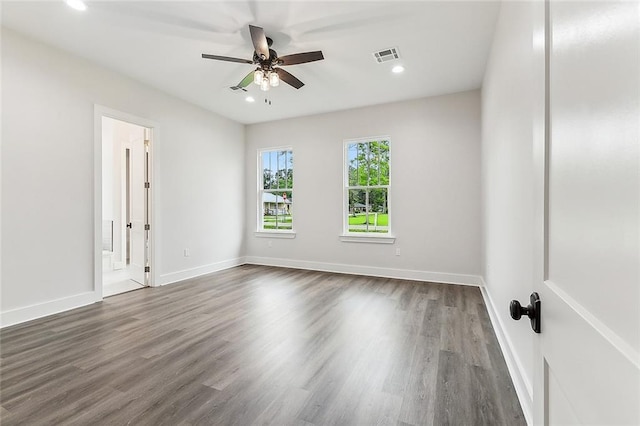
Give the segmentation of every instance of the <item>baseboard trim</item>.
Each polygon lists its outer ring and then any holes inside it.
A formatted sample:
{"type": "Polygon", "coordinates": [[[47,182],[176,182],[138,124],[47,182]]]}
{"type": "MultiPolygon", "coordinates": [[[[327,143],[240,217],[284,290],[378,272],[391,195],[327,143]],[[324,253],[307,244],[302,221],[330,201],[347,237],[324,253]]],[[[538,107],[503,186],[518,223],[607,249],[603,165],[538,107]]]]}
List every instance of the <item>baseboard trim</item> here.
{"type": "Polygon", "coordinates": [[[245,257],[239,257],[237,258],[223,261],[185,270],[160,275],[156,285],[165,285],[177,283],[189,279],[216,272],[245,264],[245,257]]]}
{"type": "MultiPolygon", "coordinates": [[[[184,270],[161,275],[156,285],[167,285],[227,269],[245,264],[250,264],[349,274],[410,280],[474,286],[481,287],[482,277],[474,275],[456,274],[426,271],[422,271],[354,265],[273,258],[248,256],[232,259],[184,270]]],[[[0,328],[6,327],[77,308],[102,300],[95,292],[88,292],[77,295],[0,313],[0,328]]]]}
{"type": "Polygon", "coordinates": [[[102,299],[97,297],[96,292],[92,291],[68,297],[58,299],[11,310],[0,313],[0,328],[4,328],[66,311],[91,304],[99,301],[102,299]]]}
{"type": "Polygon", "coordinates": [[[505,331],[505,328],[491,297],[489,293],[484,279],[480,277],[481,284],[480,288],[489,316],[491,322],[501,349],[504,356],[507,367],[513,381],[514,387],[528,425],[533,425],[533,392],[531,383],[527,379],[521,362],[515,351],[512,343],[505,331]]]}
{"type": "Polygon", "coordinates": [[[481,286],[481,277],[474,275],[456,274],[436,272],[411,270],[354,265],[308,261],[265,257],[247,256],[244,261],[248,264],[271,266],[338,273],[400,279],[443,283],[476,286],[481,286]]]}

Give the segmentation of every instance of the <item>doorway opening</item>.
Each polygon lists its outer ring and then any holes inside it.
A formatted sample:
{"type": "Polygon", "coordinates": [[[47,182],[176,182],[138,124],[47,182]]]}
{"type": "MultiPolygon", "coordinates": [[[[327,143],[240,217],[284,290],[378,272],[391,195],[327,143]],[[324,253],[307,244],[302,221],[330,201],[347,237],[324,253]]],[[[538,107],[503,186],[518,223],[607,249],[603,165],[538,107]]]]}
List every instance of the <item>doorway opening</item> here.
{"type": "Polygon", "coordinates": [[[150,167],[151,128],[105,116],[101,116],[102,160],[102,296],[106,297],[143,288],[150,285],[150,167]]]}

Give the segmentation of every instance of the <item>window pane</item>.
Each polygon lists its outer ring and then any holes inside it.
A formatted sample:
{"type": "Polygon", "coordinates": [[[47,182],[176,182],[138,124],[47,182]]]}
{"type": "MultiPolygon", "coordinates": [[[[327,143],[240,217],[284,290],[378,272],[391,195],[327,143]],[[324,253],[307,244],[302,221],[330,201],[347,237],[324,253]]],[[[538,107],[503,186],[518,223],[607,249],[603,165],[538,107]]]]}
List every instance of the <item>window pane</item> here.
{"type": "Polygon", "coordinates": [[[293,201],[293,196],[292,191],[284,191],[280,193],[280,195],[283,201],[278,211],[278,229],[283,229],[292,230],[293,201]]]}
{"type": "Polygon", "coordinates": [[[265,191],[263,194],[263,229],[271,229],[288,230],[292,229],[293,199],[292,191],[285,191],[269,192],[265,191]]]}
{"type": "Polygon", "coordinates": [[[278,181],[277,177],[278,173],[278,158],[277,153],[276,151],[272,151],[268,154],[270,155],[270,159],[272,175],[272,188],[278,188],[278,181]]]}
{"type": "Polygon", "coordinates": [[[364,183],[364,185],[370,185],[371,169],[371,159],[370,146],[369,142],[364,144],[365,150],[364,159],[365,163],[364,172],[366,176],[364,183]]]}
{"type": "Polygon", "coordinates": [[[263,189],[270,189],[272,184],[271,173],[270,165],[269,160],[270,159],[269,152],[263,152],[261,158],[261,162],[263,174],[263,189]]]}
{"type": "Polygon", "coordinates": [[[262,160],[263,164],[263,189],[274,189],[278,187],[278,182],[277,178],[278,172],[278,163],[277,152],[273,151],[263,152],[262,160]]]}
{"type": "Polygon", "coordinates": [[[370,185],[379,185],[380,177],[380,142],[376,141],[369,142],[370,158],[370,185]]]}
{"type": "Polygon", "coordinates": [[[348,232],[367,232],[368,227],[367,218],[367,197],[366,190],[349,190],[349,209],[347,213],[348,217],[348,232]]]}
{"type": "Polygon", "coordinates": [[[285,188],[284,184],[283,179],[285,173],[286,163],[285,159],[286,151],[276,151],[277,170],[276,175],[277,183],[276,188],[285,188]]]}
{"type": "Polygon", "coordinates": [[[286,151],[271,151],[263,152],[261,157],[263,178],[263,189],[271,190],[278,189],[289,189],[293,188],[293,159],[292,150],[286,151]]]}
{"type": "Polygon", "coordinates": [[[380,180],[379,185],[389,185],[389,141],[382,141],[379,146],[379,150],[380,154],[379,156],[380,180]]]}
{"type": "Polygon", "coordinates": [[[372,189],[368,191],[369,209],[369,232],[385,233],[388,232],[388,190],[386,189],[372,189]]]}
{"type": "Polygon", "coordinates": [[[369,150],[367,160],[368,167],[367,169],[369,176],[368,185],[389,185],[389,149],[388,141],[372,141],[367,144],[369,150]]]}
{"type": "Polygon", "coordinates": [[[278,151],[277,154],[278,167],[277,174],[277,188],[283,189],[286,188],[292,188],[289,185],[289,177],[292,176],[292,170],[288,167],[290,151],[278,151]]]}
{"type": "Polygon", "coordinates": [[[286,188],[290,188],[289,189],[293,188],[293,153],[292,151],[288,151],[287,161],[287,184],[286,188]]]}
{"type": "Polygon", "coordinates": [[[367,159],[367,155],[368,151],[367,147],[367,143],[358,143],[357,154],[357,178],[359,186],[367,186],[368,178],[367,169],[368,171],[367,159]]]}
{"type": "Polygon", "coordinates": [[[349,190],[348,232],[365,232],[388,233],[388,189],[371,189],[369,190],[349,190]]]}
{"type": "Polygon", "coordinates": [[[372,141],[367,143],[368,155],[367,153],[368,171],[368,185],[379,185],[379,141],[372,141]]]}
{"type": "Polygon", "coordinates": [[[369,186],[369,178],[371,163],[371,156],[369,150],[369,143],[356,143],[348,145],[349,186],[369,186]]]}
{"type": "Polygon", "coordinates": [[[358,163],[357,154],[358,148],[357,144],[348,144],[347,152],[348,170],[348,186],[358,186],[358,163]]]}

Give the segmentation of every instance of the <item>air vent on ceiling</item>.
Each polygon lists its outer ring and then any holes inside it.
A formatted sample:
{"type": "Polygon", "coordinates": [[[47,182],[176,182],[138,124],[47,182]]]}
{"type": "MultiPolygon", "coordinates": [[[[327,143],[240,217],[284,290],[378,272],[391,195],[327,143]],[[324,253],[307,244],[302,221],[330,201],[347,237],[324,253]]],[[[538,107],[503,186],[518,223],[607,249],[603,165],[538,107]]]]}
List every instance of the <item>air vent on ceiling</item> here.
{"type": "Polygon", "coordinates": [[[382,63],[394,60],[399,59],[399,52],[397,47],[391,47],[393,48],[384,49],[373,53],[374,58],[378,63],[382,63]]]}

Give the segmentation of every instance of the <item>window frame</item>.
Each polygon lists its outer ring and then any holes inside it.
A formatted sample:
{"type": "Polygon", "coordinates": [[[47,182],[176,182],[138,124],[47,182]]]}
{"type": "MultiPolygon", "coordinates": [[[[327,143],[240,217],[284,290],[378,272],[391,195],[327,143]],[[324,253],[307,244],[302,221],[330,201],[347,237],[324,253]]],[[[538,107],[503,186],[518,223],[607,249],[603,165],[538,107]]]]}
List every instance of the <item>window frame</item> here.
{"type": "Polygon", "coordinates": [[[339,239],[344,242],[357,242],[374,243],[391,244],[395,242],[395,237],[392,232],[392,218],[390,206],[392,205],[392,185],[393,181],[392,176],[392,141],[390,135],[381,135],[377,136],[345,139],[343,141],[343,178],[342,182],[343,190],[343,204],[342,213],[343,229],[339,239]],[[349,145],[363,143],[373,142],[374,141],[387,141],[389,148],[388,154],[389,158],[389,176],[387,185],[377,185],[357,186],[357,188],[384,188],[387,192],[388,227],[386,233],[378,232],[350,232],[348,220],[349,216],[349,191],[355,187],[349,185],[349,145]]]}
{"type": "Polygon", "coordinates": [[[293,186],[290,188],[282,188],[267,190],[264,189],[264,177],[263,154],[269,152],[275,152],[288,151],[291,153],[292,173],[295,176],[295,166],[293,162],[294,154],[293,146],[281,146],[261,148],[257,149],[257,163],[256,167],[257,173],[257,205],[256,230],[254,235],[258,237],[295,238],[294,222],[295,224],[294,214],[291,215],[291,229],[264,229],[264,210],[263,193],[291,192],[293,200],[293,194],[295,190],[295,177],[293,179],[293,186]]]}

